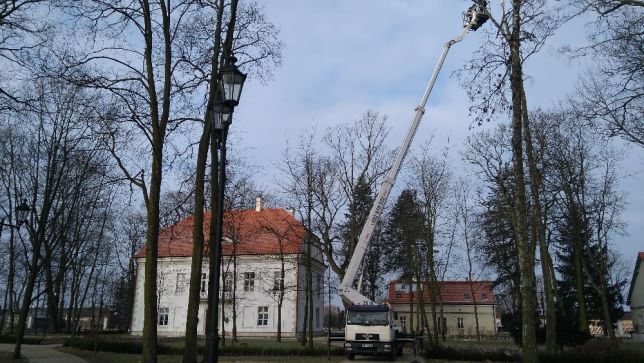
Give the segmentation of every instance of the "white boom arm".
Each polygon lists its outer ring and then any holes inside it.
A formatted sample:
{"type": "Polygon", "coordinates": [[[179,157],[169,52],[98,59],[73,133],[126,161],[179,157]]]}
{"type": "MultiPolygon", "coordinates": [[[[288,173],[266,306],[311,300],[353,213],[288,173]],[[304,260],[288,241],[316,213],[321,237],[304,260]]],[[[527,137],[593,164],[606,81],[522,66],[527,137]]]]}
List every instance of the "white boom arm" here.
{"type": "Polygon", "coordinates": [[[360,291],[353,287],[360,267],[373,232],[376,226],[393,185],[425,111],[425,107],[430,94],[442,67],[447,54],[451,46],[461,41],[476,23],[473,20],[466,23],[464,29],[460,35],[444,44],[438,63],[435,68],[431,79],[422,97],[420,104],[415,110],[416,112],[402,144],[398,150],[395,160],[377,195],[366,222],[362,230],[357,244],[343,279],[338,288],[338,292],[343,301],[349,304],[375,304],[370,299],[362,295],[360,291]]]}

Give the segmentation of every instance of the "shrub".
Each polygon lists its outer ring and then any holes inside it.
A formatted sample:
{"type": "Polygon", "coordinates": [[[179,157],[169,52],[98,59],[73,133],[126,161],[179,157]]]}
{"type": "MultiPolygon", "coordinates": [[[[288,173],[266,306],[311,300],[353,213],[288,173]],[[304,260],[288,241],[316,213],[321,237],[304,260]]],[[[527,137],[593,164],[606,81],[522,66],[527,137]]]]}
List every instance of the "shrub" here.
{"type": "Polygon", "coordinates": [[[110,340],[86,338],[73,338],[69,339],[63,343],[63,346],[77,348],[77,349],[93,351],[96,343],[96,348],[98,351],[122,353],[141,354],[142,352],[142,343],[137,341],[126,341],[110,340]]]}
{"type": "MultiPolygon", "coordinates": [[[[34,337],[24,336],[23,339],[22,343],[24,344],[37,345],[41,344],[44,339],[45,338],[39,337],[34,337]]],[[[17,341],[15,336],[5,335],[0,335],[0,343],[6,343],[13,344],[17,341]]]]}
{"type": "MultiPolygon", "coordinates": [[[[327,354],[326,347],[320,348],[315,348],[311,350],[301,347],[283,346],[277,345],[266,347],[261,347],[244,344],[236,345],[229,345],[219,348],[219,355],[236,356],[323,356],[327,354]]],[[[123,353],[142,354],[142,344],[140,341],[124,340],[107,340],[99,337],[96,341],[96,346],[98,351],[123,353]]],[[[84,337],[68,339],[63,345],[83,350],[94,350],[95,342],[94,338],[89,338],[84,337]]],[[[184,350],[182,346],[171,346],[160,343],[156,351],[160,354],[173,354],[178,355],[183,354],[184,350]]],[[[332,347],[332,355],[343,355],[345,349],[337,347],[332,347]]],[[[203,355],[206,349],[202,346],[198,346],[198,352],[203,355]]]]}
{"type": "Polygon", "coordinates": [[[551,354],[543,352],[539,354],[539,362],[544,363],[610,363],[614,362],[627,363],[639,363],[644,362],[644,353],[634,352],[618,351],[614,351],[596,352],[592,353],[571,351],[557,354],[551,354]]]}
{"type": "Polygon", "coordinates": [[[425,358],[467,361],[482,361],[489,360],[499,362],[517,362],[521,360],[520,354],[511,351],[495,349],[489,350],[480,350],[456,348],[443,346],[436,346],[425,352],[425,358]]]}

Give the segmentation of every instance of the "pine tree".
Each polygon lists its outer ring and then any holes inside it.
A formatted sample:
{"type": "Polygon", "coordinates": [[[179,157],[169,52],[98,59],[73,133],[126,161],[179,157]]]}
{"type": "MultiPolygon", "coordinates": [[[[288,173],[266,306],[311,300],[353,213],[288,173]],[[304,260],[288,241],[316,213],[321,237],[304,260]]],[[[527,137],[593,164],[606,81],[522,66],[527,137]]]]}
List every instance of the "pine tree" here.
{"type": "Polygon", "coordinates": [[[388,217],[385,233],[387,241],[384,250],[386,256],[388,256],[385,262],[386,270],[397,274],[400,279],[409,280],[415,278],[418,260],[418,252],[419,241],[422,237],[424,222],[422,212],[416,196],[416,191],[409,189],[405,189],[401,193],[397,200],[388,217]]]}
{"type": "MultiPolygon", "coordinates": [[[[359,178],[353,192],[351,201],[349,207],[345,216],[346,220],[341,227],[341,235],[345,243],[344,247],[348,252],[347,256],[351,256],[359,238],[362,229],[366,221],[374,200],[372,189],[363,176],[359,178]]],[[[382,291],[384,285],[382,262],[382,249],[381,245],[383,241],[380,228],[376,228],[373,233],[367,252],[364,258],[362,271],[363,275],[363,294],[372,300],[375,301],[382,291]]]]}

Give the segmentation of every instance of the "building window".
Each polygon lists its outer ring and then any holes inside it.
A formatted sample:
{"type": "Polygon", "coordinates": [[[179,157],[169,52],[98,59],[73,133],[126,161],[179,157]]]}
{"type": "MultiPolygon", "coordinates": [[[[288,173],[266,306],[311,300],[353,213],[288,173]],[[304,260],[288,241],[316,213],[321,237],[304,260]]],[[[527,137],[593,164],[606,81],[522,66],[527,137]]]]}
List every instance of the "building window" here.
{"type": "Polygon", "coordinates": [[[224,275],[224,291],[229,293],[233,291],[234,281],[233,277],[233,273],[229,272],[226,272],[224,275]]]}
{"type": "Polygon", "coordinates": [[[185,292],[186,288],[186,278],[187,274],[185,273],[177,273],[176,282],[176,289],[175,293],[180,293],[185,292]]]}
{"type": "Polygon", "coordinates": [[[281,276],[281,271],[274,271],[273,286],[273,291],[279,291],[281,290],[280,287],[283,284],[281,276]]]}
{"type": "Polygon", "coordinates": [[[161,326],[167,326],[168,324],[169,308],[159,308],[158,313],[158,325],[161,326]]]}
{"type": "Polygon", "coordinates": [[[457,328],[460,329],[464,329],[464,319],[462,317],[458,317],[457,320],[457,328]]]}
{"type": "Polygon", "coordinates": [[[201,275],[200,288],[200,292],[202,293],[206,293],[207,291],[207,275],[206,273],[202,273],[201,275]]]}
{"type": "Polygon", "coordinates": [[[268,306],[261,306],[259,307],[258,308],[258,316],[257,325],[260,326],[268,326],[268,306]]]}
{"type": "Polygon", "coordinates": [[[401,327],[405,327],[406,325],[407,317],[405,316],[400,316],[399,319],[401,327]]]}
{"type": "Polygon", "coordinates": [[[470,293],[465,293],[464,295],[464,299],[466,300],[470,300],[471,296],[470,297],[470,293]]]}
{"type": "Polygon", "coordinates": [[[245,272],[244,275],[244,291],[249,292],[250,292],[254,291],[255,281],[255,273],[253,272],[245,272]]]}
{"type": "Polygon", "coordinates": [[[484,293],[481,295],[482,299],[483,302],[487,302],[488,300],[487,295],[488,294],[484,293]]]}

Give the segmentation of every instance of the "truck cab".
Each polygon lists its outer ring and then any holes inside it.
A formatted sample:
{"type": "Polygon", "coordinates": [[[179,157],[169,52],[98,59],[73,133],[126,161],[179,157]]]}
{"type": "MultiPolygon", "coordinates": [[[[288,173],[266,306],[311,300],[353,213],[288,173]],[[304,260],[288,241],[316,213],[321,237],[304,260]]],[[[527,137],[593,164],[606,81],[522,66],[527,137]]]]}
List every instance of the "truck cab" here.
{"type": "Polygon", "coordinates": [[[386,355],[390,356],[391,360],[395,360],[395,354],[402,354],[402,345],[399,346],[396,341],[398,330],[394,325],[394,318],[393,313],[388,305],[352,305],[347,308],[346,318],[345,341],[345,350],[349,360],[353,360],[356,355],[386,355]]]}

